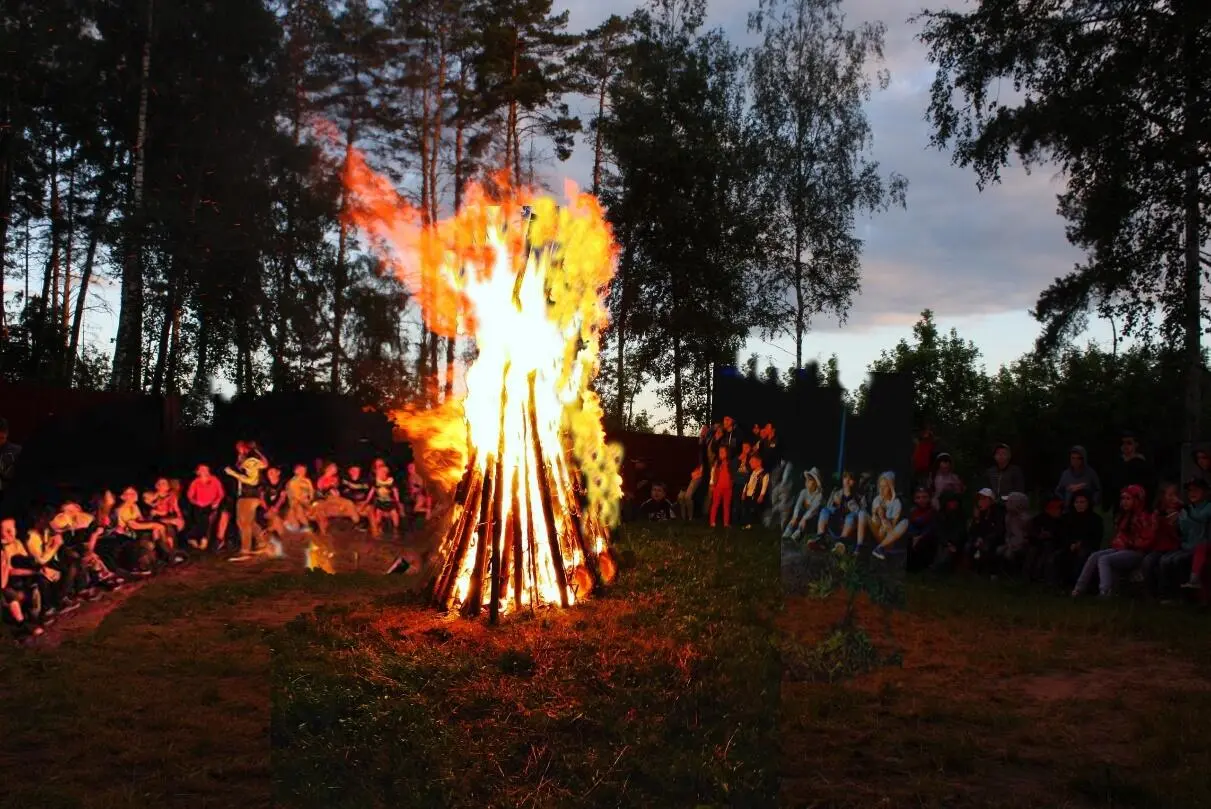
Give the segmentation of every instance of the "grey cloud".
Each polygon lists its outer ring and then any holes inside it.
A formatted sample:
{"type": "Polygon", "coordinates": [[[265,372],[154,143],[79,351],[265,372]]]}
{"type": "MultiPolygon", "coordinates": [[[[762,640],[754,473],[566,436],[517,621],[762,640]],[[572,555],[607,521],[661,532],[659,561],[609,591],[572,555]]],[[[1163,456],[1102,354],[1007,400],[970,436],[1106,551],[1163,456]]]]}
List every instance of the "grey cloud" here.
{"type": "MultiPolygon", "coordinates": [[[[1063,221],[1056,212],[1056,196],[1065,187],[1053,167],[1041,167],[1029,175],[1014,167],[1005,172],[1002,183],[981,193],[976,187],[974,172],[951,165],[951,156],[929,147],[929,125],[924,119],[933,72],[924,47],[914,39],[918,30],[906,20],[921,10],[921,0],[848,0],[845,6],[848,24],[881,19],[887,26],[885,57],[894,82],[888,91],[876,93],[867,108],[874,133],[873,155],[884,173],[896,171],[909,178],[908,207],[860,219],[857,234],[864,239],[863,287],[845,327],[848,331],[911,322],[927,306],[943,317],[1025,310],[1033,306],[1039,293],[1056,277],[1066,273],[1081,256],[1065,239],[1063,221]]],[[[751,2],[713,3],[707,24],[724,27],[736,44],[748,44],[746,18],[751,2]]],[[[627,14],[635,5],[627,2],[589,3],[577,1],[562,6],[570,9],[572,28],[588,28],[613,13],[627,14]]],[[[587,187],[591,174],[591,148],[581,145],[568,163],[548,167],[549,177],[570,177],[587,187]]],[[[815,328],[830,331],[837,324],[821,320],[815,328]]],[[[583,105],[583,120],[588,121],[589,105],[583,105]]]]}

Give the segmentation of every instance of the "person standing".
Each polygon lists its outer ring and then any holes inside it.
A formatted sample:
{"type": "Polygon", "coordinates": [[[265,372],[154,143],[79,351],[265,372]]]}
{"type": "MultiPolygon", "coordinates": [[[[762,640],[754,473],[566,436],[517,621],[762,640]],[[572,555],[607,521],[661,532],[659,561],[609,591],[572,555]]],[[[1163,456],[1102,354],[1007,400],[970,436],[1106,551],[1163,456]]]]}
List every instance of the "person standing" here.
{"type": "MultiPolygon", "coordinates": [[[[1121,491],[1130,486],[1137,486],[1142,489],[1145,502],[1150,502],[1155,493],[1155,479],[1151,464],[1141,451],[1139,439],[1135,434],[1129,431],[1123,431],[1121,438],[1121,456],[1113,475],[1114,490],[1121,491]]],[[[1114,514],[1116,518],[1122,514],[1122,498],[1114,504],[1114,514]]]]}
{"type": "Polygon", "coordinates": [[[985,472],[986,488],[991,490],[993,494],[993,503],[1003,505],[1005,499],[1010,493],[1017,492],[1025,493],[1026,489],[1023,472],[1020,467],[1011,463],[1012,454],[1008,444],[998,443],[994,450],[994,464],[985,472]]]}
{"type": "Polygon", "coordinates": [[[1096,506],[1100,502],[1101,482],[1096,472],[1088,466],[1086,453],[1084,447],[1075,444],[1069,451],[1070,464],[1061,475],[1054,494],[1063,501],[1063,511],[1069,511],[1075,492],[1083,491],[1088,495],[1092,504],[1096,506]]]}
{"type": "Polygon", "coordinates": [[[228,561],[241,562],[252,558],[254,551],[254,542],[259,541],[262,532],[257,519],[258,511],[262,506],[262,472],[269,464],[253,442],[240,441],[236,442],[237,461],[236,468],[228,467],[224,472],[236,480],[236,520],[240,541],[240,552],[228,561]]]}

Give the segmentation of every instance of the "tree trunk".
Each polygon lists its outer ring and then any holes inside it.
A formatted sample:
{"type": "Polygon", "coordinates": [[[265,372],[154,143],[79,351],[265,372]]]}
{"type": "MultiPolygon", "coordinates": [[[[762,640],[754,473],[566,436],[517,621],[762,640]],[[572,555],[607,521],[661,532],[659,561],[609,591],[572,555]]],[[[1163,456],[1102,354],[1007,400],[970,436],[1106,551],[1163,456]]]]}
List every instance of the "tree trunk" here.
{"type": "Polygon", "coordinates": [[[465,113],[462,107],[466,92],[468,67],[466,55],[460,58],[459,75],[457,88],[458,98],[458,110],[455,125],[455,150],[453,171],[454,177],[454,207],[456,211],[461,207],[463,188],[465,182],[464,159],[464,148],[466,124],[465,113]]]}
{"type": "Polygon", "coordinates": [[[675,335],[673,339],[673,374],[674,378],[673,393],[675,414],[675,427],[676,435],[684,436],[684,414],[681,351],[681,341],[680,336],[675,335]]]}
{"type": "Polygon", "coordinates": [[[165,374],[165,395],[177,395],[177,378],[179,371],[180,334],[182,309],[179,296],[172,313],[171,334],[169,345],[167,368],[165,374]]]}
{"type": "MultiPolygon", "coordinates": [[[[514,94],[510,99],[508,107],[506,156],[506,169],[512,172],[513,180],[512,184],[514,188],[519,187],[521,182],[521,167],[520,156],[518,102],[514,94]]],[[[523,43],[515,27],[510,79],[512,87],[516,85],[519,65],[519,53],[523,43]]]]}
{"type": "Polygon", "coordinates": [[[617,345],[616,372],[617,400],[615,404],[616,420],[620,429],[626,425],[626,413],[624,409],[626,400],[625,355],[626,331],[629,306],[629,296],[628,275],[634,249],[632,239],[627,237],[624,252],[619,263],[616,281],[619,285],[619,311],[614,325],[617,345]]]}
{"type": "Polygon", "coordinates": [[[84,313],[103,222],[108,217],[108,200],[102,197],[95,204],[89,235],[89,239],[77,292],[73,317],[70,330],[69,343],[65,366],[65,380],[70,384],[74,378],[75,364],[77,360],[84,313]]]}
{"type": "Polygon", "coordinates": [[[794,277],[796,300],[795,336],[796,342],[796,370],[802,369],[803,338],[805,330],[805,313],[806,305],[803,284],[802,244],[803,240],[802,231],[796,226],[795,231],[794,260],[795,264],[794,277]]]}
{"type": "Polygon", "coordinates": [[[607,89],[607,82],[608,70],[603,76],[598,88],[598,110],[594,143],[594,160],[592,178],[592,193],[595,197],[600,195],[603,156],[604,152],[603,129],[607,89]]]}
{"type": "Polygon", "coordinates": [[[152,378],[151,392],[155,396],[161,396],[163,392],[166,368],[168,361],[168,353],[170,333],[175,310],[177,306],[177,280],[181,274],[180,257],[175,255],[170,270],[168,284],[157,343],[157,353],[152,378]]]}
{"type": "Polygon", "coordinates": [[[338,248],[333,283],[333,326],[331,340],[331,349],[330,388],[333,393],[341,393],[342,334],[346,312],[345,289],[348,283],[346,261],[348,234],[348,173],[356,133],[354,121],[351,119],[346,134],[345,154],[341,177],[340,212],[338,239],[338,248]]]}
{"type": "Polygon", "coordinates": [[[457,337],[454,335],[446,338],[445,347],[446,351],[445,356],[446,363],[445,380],[443,392],[443,401],[449,401],[453,396],[455,372],[456,368],[456,349],[457,337]]]}
{"type": "Polygon", "coordinates": [[[10,101],[5,103],[3,119],[0,123],[0,345],[7,340],[8,333],[3,302],[5,298],[5,274],[2,269],[6,266],[8,238],[12,214],[12,156],[15,139],[11,117],[10,101]]]}
{"type": "Polygon", "coordinates": [[[69,175],[66,228],[64,242],[64,256],[60,318],[62,331],[65,341],[69,333],[71,305],[73,254],[76,199],[75,188],[75,167],[74,162],[69,168],[69,175]]]}
{"type": "Polygon", "coordinates": [[[122,283],[117,333],[115,343],[111,389],[124,392],[141,388],[142,364],[143,298],[142,258],[143,240],[143,203],[148,102],[149,96],[151,45],[153,34],[154,0],[146,0],[146,29],[143,43],[136,139],[132,154],[134,169],[130,207],[127,216],[125,241],[121,275],[122,283]]]}
{"type": "Polygon", "coordinates": [[[428,183],[430,191],[430,221],[435,223],[438,219],[440,197],[438,189],[438,168],[442,133],[444,122],[444,93],[445,89],[447,57],[445,45],[445,36],[444,32],[438,37],[438,55],[435,78],[434,103],[430,125],[431,143],[429,150],[429,178],[428,183]]]}
{"type": "Polygon", "coordinates": [[[58,316],[61,272],[62,204],[59,190],[58,155],[57,143],[52,143],[50,164],[51,168],[49,248],[48,272],[50,281],[43,284],[49,294],[43,298],[41,306],[42,310],[41,327],[49,334],[49,327],[58,316]]]}
{"type": "Polygon", "coordinates": [[[1203,330],[1202,315],[1202,274],[1199,252],[1202,242],[1201,223],[1200,170],[1202,166],[1199,138],[1196,129],[1201,124],[1199,90],[1202,78],[1198,71],[1197,33],[1195,4],[1189,2],[1182,5],[1183,16],[1188,20],[1185,31],[1184,59],[1186,76],[1185,125],[1189,166],[1185,169],[1183,198],[1185,231],[1184,304],[1184,353],[1187,366],[1184,403],[1185,438],[1190,443],[1201,441],[1202,393],[1203,362],[1201,340],[1203,330]]]}

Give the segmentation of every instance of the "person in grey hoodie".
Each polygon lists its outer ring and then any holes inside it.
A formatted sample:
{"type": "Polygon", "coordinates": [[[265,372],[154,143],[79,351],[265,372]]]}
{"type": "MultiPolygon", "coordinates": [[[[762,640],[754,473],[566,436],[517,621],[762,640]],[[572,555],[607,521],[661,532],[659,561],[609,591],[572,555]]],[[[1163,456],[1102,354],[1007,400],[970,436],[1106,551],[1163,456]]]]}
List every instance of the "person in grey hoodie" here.
{"type": "Polygon", "coordinates": [[[1101,482],[1095,470],[1088,466],[1086,453],[1084,447],[1075,444],[1070,451],[1070,464],[1061,475],[1055,491],[1056,496],[1063,500],[1065,512],[1070,509],[1073,496],[1079,491],[1084,491],[1089,497],[1092,505],[1096,506],[1100,502],[1101,482]]]}

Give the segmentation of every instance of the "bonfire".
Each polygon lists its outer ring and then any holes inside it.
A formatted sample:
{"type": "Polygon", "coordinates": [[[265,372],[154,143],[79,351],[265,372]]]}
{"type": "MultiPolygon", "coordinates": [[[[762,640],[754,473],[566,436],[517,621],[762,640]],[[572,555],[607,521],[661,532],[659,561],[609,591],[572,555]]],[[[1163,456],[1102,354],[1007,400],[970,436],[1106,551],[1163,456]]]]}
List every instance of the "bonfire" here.
{"type": "Polygon", "coordinates": [[[478,353],[464,374],[464,394],[436,409],[397,413],[397,421],[419,448],[425,472],[453,498],[431,585],[435,605],[473,617],[486,609],[493,623],[503,614],[547,606],[568,607],[614,579],[617,567],[608,545],[609,530],[618,523],[621,488],[619,448],[606,444],[600,403],[590,385],[598,370],[600,332],[608,322],[605,298],[618,251],[597,200],[568,186],[566,205],[527,189],[469,188],[463,205],[451,218],[431,224],[355,154],[347,176],[352,221],[366,234],[384,262],[419,301],[427,328],[443,336],[469,335],[478,353]]]}

